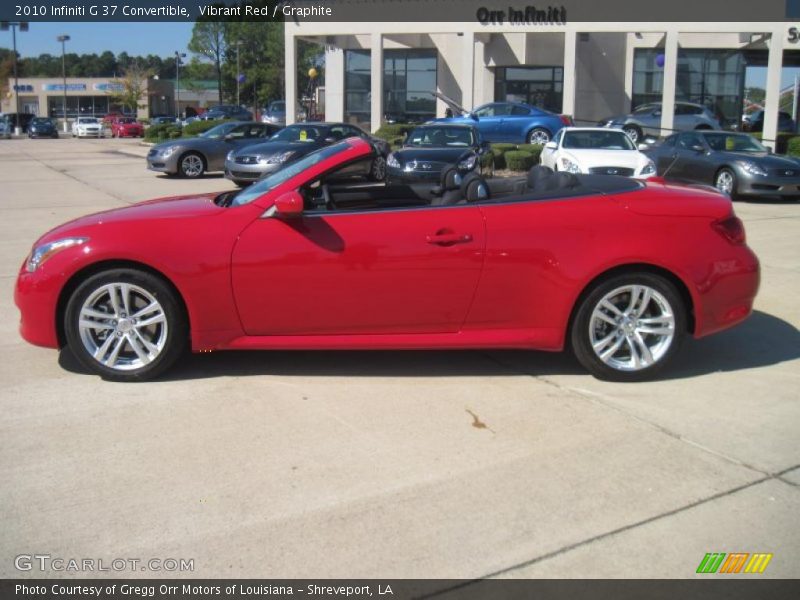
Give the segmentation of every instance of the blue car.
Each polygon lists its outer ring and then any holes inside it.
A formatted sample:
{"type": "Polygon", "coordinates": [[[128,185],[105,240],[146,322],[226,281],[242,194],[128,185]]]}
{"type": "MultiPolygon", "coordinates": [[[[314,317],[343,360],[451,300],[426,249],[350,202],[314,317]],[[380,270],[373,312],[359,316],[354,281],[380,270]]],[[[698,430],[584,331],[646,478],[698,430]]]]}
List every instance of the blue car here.
{"type": "Polygon", "coordinates": [[[570,117],[553,113],[527,104],[511,102],[494,102],[480,106],[472,111],[468,111],[443,94],[434,93],[448,105],[455,116],[434,120],[438,122],[466,123],[476,126],[485,140],[494,143],[502,142],[519,144],[526,143],[544,145],[563,127],[573,125],[570,117]]]}

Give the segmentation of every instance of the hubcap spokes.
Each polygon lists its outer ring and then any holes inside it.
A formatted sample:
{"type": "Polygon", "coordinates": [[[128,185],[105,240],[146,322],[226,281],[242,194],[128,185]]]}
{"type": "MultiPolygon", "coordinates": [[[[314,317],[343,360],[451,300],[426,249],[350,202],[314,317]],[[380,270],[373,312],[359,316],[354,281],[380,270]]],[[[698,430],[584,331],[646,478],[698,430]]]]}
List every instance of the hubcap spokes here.
{"type": "Polygon", "coordinates": [[[718,176],[717,183],[717,188],[722,191],[729,194],[731,193],[733,186],[733,181],[731,176],[728,172],[723,172],[718,176]]]}
{"type": "Polygon", "coordinates": [[[531,134],[530,143],[533,145],[543,145],[549,142],[549,136],[546,132],[542,131],[536,131],[531,134]]]}
{"type": "Polygon", "coordinates": [[[145,289],[126,283],[112,283],[100,287],[88,297],[81,308],[78,327],[81,340],[87,352],[100,364],[116,370],[134,370],[148,365],[160,355],[166,345],[168,330],[165,312],[154,296],[145,289]]]}
{"type": "Polygon", "coordinates": [[[202,161],[199,157],[195,156],[188,156],[183,160],[184,171],[187,175],[192,176],[196,176],[200,174],[202,170],[202,161]]]}
{"type": "Polygon", "coordinates": [[[640,285],[631,285],[617,288],[604,296],[595,307],[590,319],[589,326],[590,341],[596,355],[608,366],[620,371],[637,371],[651,366],[657,362],[666,354],[675,336],[675,315],[669,303],[661,293],[651,287],[640,285]]]}

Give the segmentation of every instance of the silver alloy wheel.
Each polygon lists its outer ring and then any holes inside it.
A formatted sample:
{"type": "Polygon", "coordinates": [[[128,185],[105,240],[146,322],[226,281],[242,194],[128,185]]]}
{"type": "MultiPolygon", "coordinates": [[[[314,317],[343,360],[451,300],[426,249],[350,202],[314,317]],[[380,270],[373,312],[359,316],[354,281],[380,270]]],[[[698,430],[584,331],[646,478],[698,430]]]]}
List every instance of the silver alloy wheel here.
{"type": "Polygon", "coordinates": [[[188,177],[198,177],[203,171],[203,162],[201,158],[194,154],[189,154],[181,160],[183,174],[188,177]]]}
{"type": "Polygon", "coordinates": [[[78,326],[80,338],[87,352],[101,365],[115,370],[128,371],[142,368],[153,362],[165,348],[169,334],[166,316],[163,308],[156,298],[144,288],[128,283],[110,283],[97,288],[85,301],[81,307],[78,326]]]}
{"type": "Polygon", "coordinates": [[[639,371],[655,364],[667,353],[675,336],[675,312],[665,296],[653,288],[645,285],[626,285],[615,289],[607,294],[596,304],[589,321],[590,343],[595,353],[602,362],[615,370],[629,372],[639,371]]]}
{"type": "Polygon", "coordinates": [[[715,183],[715,187],[719,190],[729,195],[733,193],[734,180],[733,176],[731,172],[727,170],[722,170],[717,175],[715,183]]]}
{"type": "Polygon", "coordinates": [[[634,127],[627,127],[622,129],[628,136],[634,144],[637,144],[639,140],[639,134],[638,130],[634,127]]]}
{"type": "Polygon", "coordinates": [[[385,178],[386,172],[386,162],[384,158],[379,156],[373,161],[372,170],[372,177],[377,181],[381,181],[385,178]]]}
{"type": "Polygon", "coordinates": [[[531,145],[544,145],[550,141],[550,136],[547,131],[540,129],[536,129],[531,132],[528,140],[531,145]]]}

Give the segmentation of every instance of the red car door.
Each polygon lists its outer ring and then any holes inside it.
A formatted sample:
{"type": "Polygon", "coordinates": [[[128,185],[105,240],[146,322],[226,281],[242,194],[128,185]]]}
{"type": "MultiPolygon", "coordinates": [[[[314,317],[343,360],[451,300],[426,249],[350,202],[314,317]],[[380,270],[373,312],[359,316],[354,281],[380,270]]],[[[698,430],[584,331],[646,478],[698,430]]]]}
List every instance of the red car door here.
{"type": "Polygon", "coordinates": [[[462,326],[475,293],[483,263],[485,240],[484,221],[477,206],[465,206],[313,213],[295,219],[260,218],[242,232],[232,256],[232,284],[241,320],[247,335],[426,333],[456,332],[462,326]]]}

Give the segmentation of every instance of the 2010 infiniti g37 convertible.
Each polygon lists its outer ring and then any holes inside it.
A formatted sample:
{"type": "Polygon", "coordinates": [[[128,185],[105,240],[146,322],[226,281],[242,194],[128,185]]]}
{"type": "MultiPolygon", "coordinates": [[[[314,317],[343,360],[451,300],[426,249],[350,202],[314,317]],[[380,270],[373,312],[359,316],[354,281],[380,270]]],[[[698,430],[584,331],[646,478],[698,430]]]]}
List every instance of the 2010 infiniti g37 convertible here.
{"type": "Polygon", "coordinates": [[[188,344],[194,352],[235,349],[365,349],[520,348],[559,351],[569,345],[589,372],[606,379],[637,380],[652,377],[675,355],[684,336],[700,337],[729,327],[748,317],[759,283],[759,266],[728,198],[717,192],[611,176],[556,173],[537,165],[525,178],[486,181],[474,173],[462,178],[446,172],[438,185],[386,185],[352,177],[377,156],[375,147],[363,139],[351,138],[311,153],[242,191],[160,199],[80,218],[50,231],[37,241],[19,274],[14,297],[22,313],[21,335],[31,343],[54,348],[67,346],[86,367],[112,380],[142,380],[154,377],[172,365],[188,344]]]}

